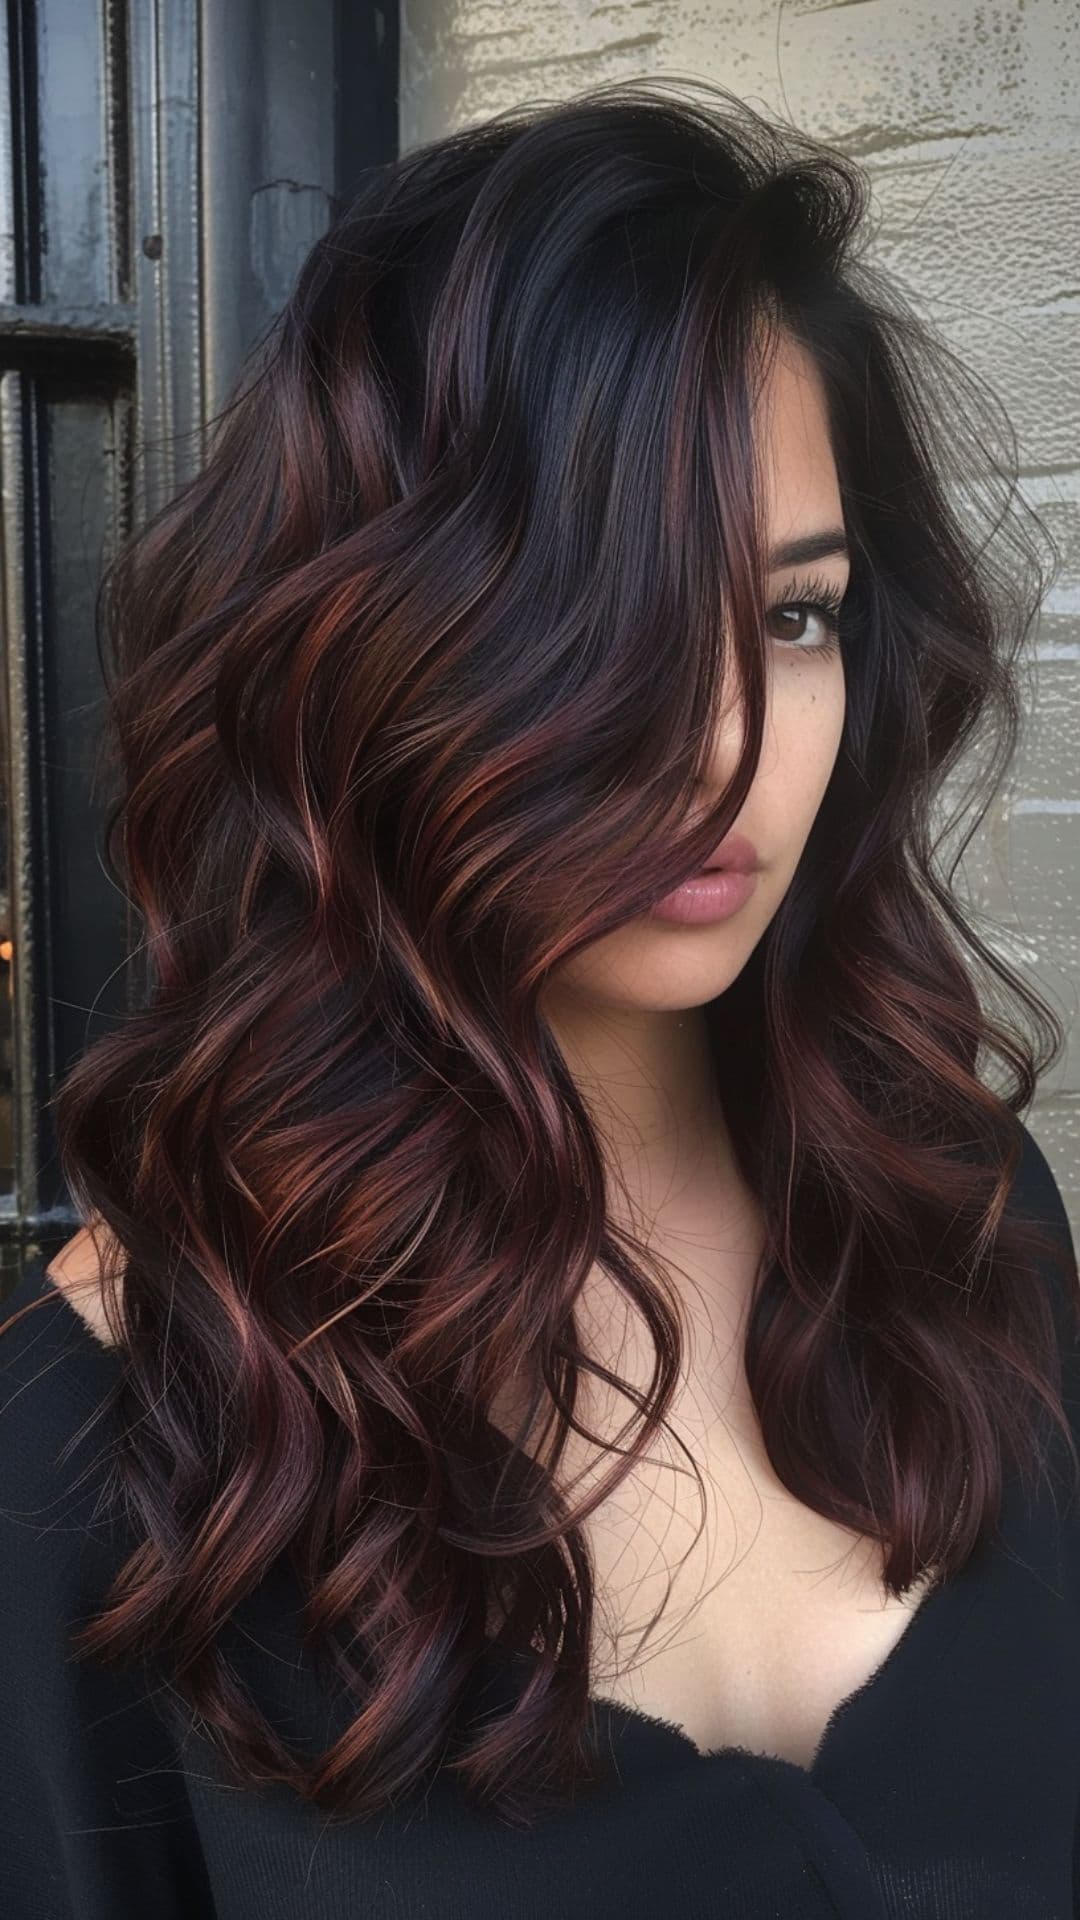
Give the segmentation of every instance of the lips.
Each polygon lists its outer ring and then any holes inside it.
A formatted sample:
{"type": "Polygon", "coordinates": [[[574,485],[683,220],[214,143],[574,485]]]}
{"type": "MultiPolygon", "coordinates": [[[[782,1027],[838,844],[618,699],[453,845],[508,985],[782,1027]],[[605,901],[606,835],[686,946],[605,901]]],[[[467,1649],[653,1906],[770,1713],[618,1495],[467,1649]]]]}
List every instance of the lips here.
{"type": "Polygon", "coordinates": [[[757,870],[759,863],[755,847],[744,835],[732,833],[726,836],[705,864],[703,871],[728,871],[750,873],[757,870]]]}

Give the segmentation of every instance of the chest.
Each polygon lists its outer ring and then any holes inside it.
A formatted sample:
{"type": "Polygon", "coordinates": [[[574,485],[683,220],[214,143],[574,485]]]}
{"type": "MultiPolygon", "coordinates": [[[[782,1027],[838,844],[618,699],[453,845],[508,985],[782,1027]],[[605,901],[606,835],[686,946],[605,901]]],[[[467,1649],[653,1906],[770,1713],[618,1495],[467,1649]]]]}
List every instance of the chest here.
{"type": "MultiPolygon", "coordinates": [[[[901,1597],[883,1589],[881,1546],[807,1507],[780,1481],[771,1465],[746,1377],[743,1357],[750,1284],[758,1251],[751,1235],[743,1258],[692,1262],[682,1253],[681,1270],[697,1280],[679,1388],[664,1433],[583,1523],[596,1583],[591,1692],[678,1726],[703,1752],[733,1745],[810,1766],[834,1710],[870,1680],[898,1644],[934,1583],[932,1571],[901,1597]]],[[[615,1295],[598,1280],[586,1333],[610,1369],[641,1392],[648,1391],[653,1352],[615,1295]]],[[[594,1436],[626,1442],[628,1399],[594,1375],[585,1386],[580,1413],[594,1436]]],[[[573,1435],[559,1477],[573,1488],[575,1505],[609,1475],[613,1457],[573,1435]]]]}
{"type": "Polygon", "coordinates": [[[702,1751],[733,1745],[810,1766],[832,1711],[871,1678],[904,1634],[930,1586],[930,1577],[898,1599],[887,1594],[881,1582],[881,1549],[805,1507],[753,1459],[739,1458],[734,1450],[709,1464],[705,1477],[704,1525],[698,1533],[699,1511],[680,1474],[652,1462],[599,1508],[586,1527],[596,1576],[598,1602],[593,1651],[593,1692],[679,1726],[702,1751]]]}

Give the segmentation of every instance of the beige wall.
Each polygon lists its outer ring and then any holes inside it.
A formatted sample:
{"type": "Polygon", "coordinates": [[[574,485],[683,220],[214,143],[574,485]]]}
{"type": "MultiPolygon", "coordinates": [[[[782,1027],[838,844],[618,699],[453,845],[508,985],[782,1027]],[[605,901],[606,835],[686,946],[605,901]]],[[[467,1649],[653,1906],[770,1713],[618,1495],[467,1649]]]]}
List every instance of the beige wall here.
{"type": "Polygon", "coordinates": [[[873,179],[878,257],[902,279],[917,304],[1005,401],[1017,435],[1023,494],[1042,514],[1064,557],[1032,639],[1025,732],[1013,772],[964,862],[961,880],[970,902],[993,917],[984,934],[1028,974],[1073,1030],[1067,1055],[1043,1082],[1029,1121],[1058,1177],[1080,1246],[1080,1023],[1075,1016],[1080,975],[1080,8],[1071,0],[744,0],[739,6],[694,0],[403,0],[401,94],[403,149],[527,98],[565,98],[598,81],[660,73],[714,79],[753,103],[839,145],[864,165],[873,179]]]}

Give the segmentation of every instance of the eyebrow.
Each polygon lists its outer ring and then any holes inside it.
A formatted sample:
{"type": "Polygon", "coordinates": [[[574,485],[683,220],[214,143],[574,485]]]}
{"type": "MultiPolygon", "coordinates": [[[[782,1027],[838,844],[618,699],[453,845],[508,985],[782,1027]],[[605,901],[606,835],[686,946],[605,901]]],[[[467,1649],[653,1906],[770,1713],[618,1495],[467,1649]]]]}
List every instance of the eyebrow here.
{"type": "Polygon", "coordinates": [[[850,558],[850,548],[843,528],[832,528],[806,535],[775,547],[770,552],[770,571],[809,563],[834,555],[840,555],[850,558]]]}

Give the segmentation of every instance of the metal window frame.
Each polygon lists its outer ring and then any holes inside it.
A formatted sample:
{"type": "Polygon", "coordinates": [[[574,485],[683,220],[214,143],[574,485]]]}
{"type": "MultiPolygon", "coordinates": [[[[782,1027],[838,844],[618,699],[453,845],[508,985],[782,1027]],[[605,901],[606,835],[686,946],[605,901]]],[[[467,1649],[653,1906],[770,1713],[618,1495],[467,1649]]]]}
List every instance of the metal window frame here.
{"type": "Polygon", "coordinates": [[[6,111],[0,114],[0,630],[8,841],[6,917],[10,942],[11,1187],[0,1195],[0,1295],[31,1252],[51,1255],[80,1223],[58,1167],[48,1105],[53,1089],[95,1031],[124,1012],[115,984],[130,968],[133,929],[93,847],[103,821],[90,778],[100,721],[100,663],[82,575],[67,603],[62,594],[83,524],[57,478],[58,437],[76,455],[85,503],[101,465],[104,504],[93,498],[105,558],[112,539],[154,512],[203,458],[206,424],[223,402],[245,352],[282,303],[303,254],[368,168],[398,152],[398,7],[345,0],[104,0],[9,0],[0,11],[0,69],[7,77],[6,111]],[[95,430],[111,457],[95,464],[95,430]]]}

